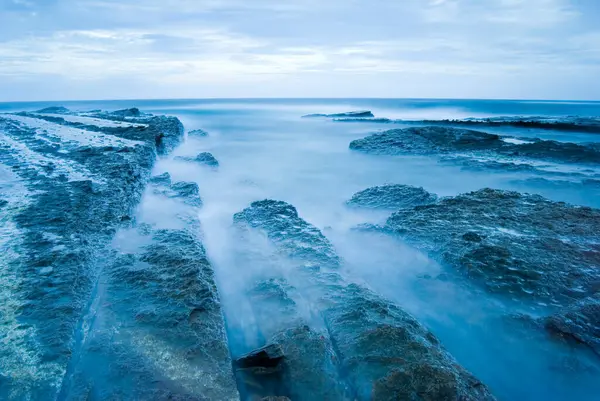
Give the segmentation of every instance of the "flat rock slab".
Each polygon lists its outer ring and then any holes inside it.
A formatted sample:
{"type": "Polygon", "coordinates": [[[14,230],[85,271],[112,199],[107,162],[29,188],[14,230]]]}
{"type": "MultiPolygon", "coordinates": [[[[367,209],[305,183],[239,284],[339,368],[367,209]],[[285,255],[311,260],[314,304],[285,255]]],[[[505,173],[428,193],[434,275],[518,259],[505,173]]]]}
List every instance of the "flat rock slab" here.
{"type": "Polygon", "coordinates": [[[499,190],[485,189],[449,198],[444,198],[434,204],[399,210],[388,219],[385,230],[400,235],[413,245],[421,249],[475,281],[491,292],[504,294],[519,300],[548,302],[564,305],[591,295],[596,291],[600,276],[600,246],[597,240],[600,227],[600,210],[573,206],[564,203],[551,201],[539,196],[499,190]]]}
{"type": "Polygon", "coordinates": [[[585,163],[596,164],[600,163],[600,150],[594,145],[567,143],[531,138],[526,141],[509,140],[498,135],[477,131],[440,126],[426,126],[401,129],[395,129],[371,135],[362,139],[355,140],[350,143],[350,149],[367,153],[386,155],[421,154],[425,155],[436,154],[462,153],[467,152],[477,155],[497,156],[576,163],[585,163]]]}

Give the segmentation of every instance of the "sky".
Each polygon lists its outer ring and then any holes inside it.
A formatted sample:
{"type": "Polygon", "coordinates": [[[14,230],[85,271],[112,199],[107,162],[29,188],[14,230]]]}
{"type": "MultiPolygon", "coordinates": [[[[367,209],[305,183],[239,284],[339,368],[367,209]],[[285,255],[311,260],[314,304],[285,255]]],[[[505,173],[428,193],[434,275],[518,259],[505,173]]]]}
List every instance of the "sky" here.
{"type": "Polygon", "coordinates": [[[0,101],[167,98],[308,97],[478,98],[600,100],[600,0],[120,0],[0,0],[0,101]]]}

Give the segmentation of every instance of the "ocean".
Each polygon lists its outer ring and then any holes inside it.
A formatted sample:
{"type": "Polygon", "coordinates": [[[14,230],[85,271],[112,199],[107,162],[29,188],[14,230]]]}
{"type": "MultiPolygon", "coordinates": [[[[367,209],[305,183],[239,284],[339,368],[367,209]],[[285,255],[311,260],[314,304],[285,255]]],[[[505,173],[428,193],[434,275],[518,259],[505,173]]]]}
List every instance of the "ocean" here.
{"type": "MultiPolygon", "coordinates": [[[[439,276],[444,267],[439,260],[397,239],[354,229],[359,223],[384,224],[390,211],[350,208],[344,203],[357,192],[377,185],[402,184],[420,187],[442,198],[488,188],[539,194],[549,199],[581,206],[600,208],[600,185],[583,185],[600,177],[600,169],[576,163],[562,163],[544,160],[533,163],[534,169],[470,169],[455,160],[428,154],[377,156],[350,151],[349,142],[386,129],[406,127],[401,124],[392,127],[374,122],[343,123],[324,118],[304,119],[300,116],[312,113],[338,113],[356,110],[371,110],[376,117],[407,120],[432,120],[501,117],[600,117],[600,102],[490,100],[376,99],[193,99],[187,100],[138,100],[0,103],[0,112],[28,111],[58,105],[77,111],[110,110],[137,107],[144,112],[177,116],[187,132],[201,128],[209,134],[205,138],[191,135],[170,155],[158,159],[152,174],[169,173],[173,181],[190,181],[198,184],[203,202],[199,214],[207,256],[214,268],[225,315],[231,352],[238,356],[260,345],[243,307],[247,283],[268,273],[272,265],[260,261],[272,251],[266,243],[255,242],[251,253],[242,246],[232,231],[232,216],[255,201],[265,199],[281,200],[295,206],[301,217],[318,228],[333,244],[344,263],[343,274],[348,280],[364,285],[402,307],[433,332],[457,361],[488,386],[500,400],[596,400],[600,390],[597,373],[576,369],[582,357],[574,350],[556,345],[549,340],[540,347],[539,338],[523,336],[502,323],[506,317],[518,313],[543,314],[552,309],[551,304],[533,312],[513,302],[452,280],[432,282],[426,278],[439,276]],[[218,171],[184,160],[201,152],[210,152],[219,162],[218,171]]],[[[580,144],[600,142],[600,134],[505,126],[473,128],[522,141],[534,138],[580,144]]],[[[180,227],[176,206],[147,190],[138,209],[136,218],[167,229],[180,227]]],[[[115,247],[125,249],[135,245],[125,231],[115,237],[115,247]]],[[[308,295],[300,288],[308,315],[315,314],[308,295]]],[[[294,282],[293,273],[285,270],[282,275],[294,282]]],[[[591,357],[589,364],[600,367],[591,357]]]]}

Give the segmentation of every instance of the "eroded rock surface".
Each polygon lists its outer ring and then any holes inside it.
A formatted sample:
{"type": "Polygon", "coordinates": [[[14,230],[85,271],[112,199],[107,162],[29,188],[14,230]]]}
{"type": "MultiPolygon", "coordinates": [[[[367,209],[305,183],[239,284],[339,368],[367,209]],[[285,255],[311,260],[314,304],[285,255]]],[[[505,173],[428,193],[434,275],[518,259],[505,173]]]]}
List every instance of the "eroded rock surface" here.
{"type": "Polygon", "coordinates": [[[592,296],[581,300],[563,309],[549,317],[543,319],[544,326],[549,333],[554,336],[559,336],[568,341],[584,344],[600,356],[600,293],[597,293],[592,296]]]}
{"type": "Polygon", "coordinates": [[[434,204],[399,210],[388,219],[386,229],[402,236],[406,240],[476,281],[490,291],[509,295],[519,299],[536,299],[562,304],[587,297],[596,292],[600,276],[600,246],[597,240],[597,234],[600,229],[600,211],[586,207],[578,207],[548,200],[540,196],[500,190],[485,189],[449,198],[444,198],[434,204]]]}
{"type": "MultiPolygon", "coordinates": [[[[250,207],[234,216],[236,224],[264,232],[279,251],[297,261],[294,278],[303,282],[303,288],[311,288],[305,295],[319,311],[327,330],[324,334],[329,338],[333,346],[337,369],[346,380],[351,392],[351,399],[364,400],[418,399],[429,400],[490,400],[495,399],[483,384],[455,362],[429,331],[403,310],[362,286],[348,283],[338,274],[320,268],[326,266],[336,266],[342,263],[329,242],[316,228],[299,217],[293,206],[281,201],[267,200],[253,203],[250,207]]],[[[313,399],[322,399],[313,394],[313,399]]]]}
{"type": "Polygon", "coordinates": [[[390,209],[396,210],[402,208],[415,206],[437,202],[437,196],[430,193],[421,187],[416,187],[408,185],[394,184],[388,184],[369,188],[354,194],[347,204],[354,207],[390,209]]]}
{"type": "Polygon", "coordinates": [[[497,155],[513,158],[535,159],[574,163],[587,163],[596,164],[600,163],[600,152],[595,146],[542,140],[533,138],[526,141],[510,141],[498,135],[478,131],[438,126],[429,126],[390,130],[372,135],[362,139],[355,140],[350,143],[350,149],[368,153],[390,155],[415,154],[444,154],[468,152],[477,155],[497,155]]]}
{"type": "MultiPolygon", "coordinates": [[[[133,110],[114,113],[75,113],[59,108],[49,108],[38,113],[0,114],[0,168],[12,177],[14,190],[3,191],[4,206],[0,207],[1,234],[0,279],[0,398],[8,400],[99,399],[164,399],[183,398],[238,399],[232,378],[221,313],[211,270],[196,232],[147,227],[136,252],[115,253],[110,241],[119,230],[131,226],[133,212],[140,199],[157,154],[165,154],[182,140],[183,127],[177,118],[142,114],[133,110]],[[186,367],[192,376],[181,377],[181,367],[186,367]]],[[[182,186],[180,195],[197,194],[197,187],[182,186]]]]}

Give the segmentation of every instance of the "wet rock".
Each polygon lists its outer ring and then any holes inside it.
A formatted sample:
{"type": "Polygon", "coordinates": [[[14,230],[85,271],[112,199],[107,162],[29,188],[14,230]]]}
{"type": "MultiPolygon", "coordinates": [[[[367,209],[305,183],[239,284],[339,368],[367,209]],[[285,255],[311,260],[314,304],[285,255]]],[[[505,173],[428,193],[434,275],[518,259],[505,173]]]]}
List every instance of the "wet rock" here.
{"type": "Polygon", "coordinates": [[[371,111],[355,111],[351,112],[340,113],[330,114],[311,114],[302,116],[302,118],[316,118],[320,117],[329,118],[373,118],[374,116],[371,111]]]}
{"type": "Polygon", "coordinates": [[[284,353],[280,345],[274,344],[269,344],[237,359],[235,362],[236,367],[244,369],[256,367],[273,368],[279,365],[284,357],[284,353]]]}
{"type": "MultiPolygon", "coordinates": [[[[9,383],[0,384],[0,399],[50,400],[57,398],[65,379],[72,356],[77,353],[78,341],[75,334],[85,315],[98,277],[110,254],[107,249],[118,228],[132,224],[128,220],[140,198],[156,157],[155,135],[162,132],[160,127],[149,122],[143,128],[97,126],[92,118],[87,124],[74,125],[61,118],[39,114],[18,113],[0,116],[0,142],[8,146],[0,146],[0,163],[15,174],[23,187],[21,198],[14,203],[15,208],[2,208],[3,223],[12,226],[17,239],[9,243],[10,253],[1,255],[0,280],[3,284],[0,299],[6,313],[0,316],[0,337],[4,338],[0,356],[3,372],[9,383]],[[7,277],[19,277],[13,286],[7,277]]],[[[164,135],[177,136],[177,131],[164,135]]]]}
{"type": "Polygon", "coordinates": [[[169,173],[165,171],[165,173],[151,177],[149,181],[151,183],[157,185],[162,185],[166,186],[171,185],[171,178],[169,173]]]}
{"type": "Polygon", "coordinates": [[[600,292],[590,297],[584,299],[552,315],[544,320],[544,325],[547,331],[554,336],[559,336],[568,341],[584,344],[591,348],[594,352],[600,356],[600,292]]]}
{"type": "Polygon", "coordinates": [[[523,143],[508,142],[498,135],[477,131],[447,127],[432,126],[390,130],[372,135],[362,139],[351,141],[350,149],[368,153],[388,155],[419,154],[446,154],[468,152],[482,156],[496,156],[500,155],[513,158],[524,158],[548,160],[576,163],[600,163],[600,151],[593,146],[588,145],[531,139],[531,142],[523,143]]]}
{"type": "Polygon", "coordinates": [[[234,222],[241,224],[247,224],[251,227],[264,229],[270,240],[278,244],[290,257],[308,261],[318,266],[337,267],[340,261],[330,241],[315,227],[299,217],[295,207],[285,202],[273,200],[254,201],[250,207],[234,215],[234,222]]]}
{"type": "Polygon", "coordinates": [[[408,185],[392,184],[387,185],[372,187],[354,194],[347,204],[351,206],[370,208],[395,209],[433,203],[437,201],[437,196],[428,192],[421,187],[416,187],[408,185]]]}
{"type": "MultiPolygon", "coordinates": [[[[487,388],[463,368],[444,350],[435,336],[402,309],[360,285],[346,283],[339,274],[312,269],[312,262],[327,243],[328,254],[335,255],[335,251],[318,230],[299,217],[293,206],[281,201],[266,200],[253,203],[250,207],[235,215],[234,220],[238,225],[245,225],[250,229],[257,229],[266,234],[280,252],[286,255],[293,255],[297,261],[294,277],[310,289],[305,295],[324,320],[326,331],[324,335],[330,338],[333,348],[333,358],[341,376],[346,379],[350,393],[349,399],[364,400],[421,399],[434,400],[442,399],[455,400],[494,400],[487,388]],[[298,253],[288,244],[302,237],[304,252],[298,253]]],[[[291,352],[282,345],[287,361],[291,352]]],[[[297,354],[306,355],[305,351],[300,350],[297,354]]],[[[279,337],[277,344],[285,344],[279,337]]]]}
{"type": "Polygon", "coordinates": [[[219,166],[219,162],[217,160],[211,153],[207,152],[202,152],[196,156],[194,160],[197,162],[213,167],[217,167],[219,166]]]}
{"type": "Polygon", "coordinates": [[[130,108],[128,109],[124,109],[111,112],[110,114],[114,116],[121,117],[140,117],[142,114],[138,108],[130,108]]]}
{"type": "Polygon", "coordinates": [[[188,132],[188,136],[197,137],[207,137],[208,135],[209,134],[205,131],[201,129],[197,129],[188,132]]]}
{"type": "Polygon", "coordinates": [[[36,111],[37,113],[50,114],[69,114],[70,110],[64,107],[60,106],[53,106],[45,108],[36,111]]]}
{"type": "Polygon", "coordinates": [[[345,387],[336,370],[333,347],[328,336],[324,332],[310,328],[301,315],[301,310],[292,297],[297,296],[296,289],[282,278],[260,281],[248,293],[254,319],[261,336],[268,339],[268,344],[276,344],[275,356],[283,355],[281,361],[274,367],[266,366],[255,368],[237,370],[236,374],[242,394],[255,397],[278,396],[286,396],[297,401],[320,399],[344,401],[345,387]]]}
{"type": "Polygon", "coordinates": [[[410,243],[439,259],[492,292],[503,294],[523,300],[542,300],[562,303],[584,298],[596,291],[600,273],[600,247],[595,239],[600,228],[600,211],[586,207],[578,207],[548,200],[540,196],[500,190],[485,189],[451,198],[445,198],[434,204],[399,210],[387,220],[386,229],[403,237],[410,243]]]}
{"type": "MultiPolygon", "coordinates": [[[[528,117],[517,116],[515,117],[471,118],[463,119],[427,120],[398,120],[386,118],[381,118],[373,119],[372,122],[400,124],[406,125],[410,124],[465,127],[514,127],[530,129],[540,129],[562,131],[596,133],[600,133],[600,119],[596,117],[568,116],[559,118],[553,117],[544,117],[540,116],[528,117]]],[[[363,122],[366,120],[350,118],[342,118],[335,121],[350,122],[363,122]]]]}
{"type": "Polygon", "coordinates": [[[223,318],[213,271],[197,232],[187,229],[153,229],[142,246],[132,252],[117,255],[104,273],[102,304],[95,316],[105,324],[91,326],[69,378],[63,386],[74,401],[85,396],[94,399],[157,399],[164,400],[181,399],[234,401],[240,400],[232,374],[223,318]],[[96,386],[98,382],[112,384],[109,386],[96,386]]]}
{"type": "Polygon", "coordinates": [[[199,193],[199,189],[198,185],[194,182],[176,182],[170,186],[170,191],[165,194],[170,197],[176,198],[180,198],[187,204],[194,206],[202,206],[202,200],[199,193]]]}
{"type": "Polygon", "coordinates": [[[215,168],[219,166],[219,162],[211,153],[207,152],[203,152],[194,157],[178,156],[174,159],[178,160],[190,162],[194,162],[206,165],[215,168]]]}

